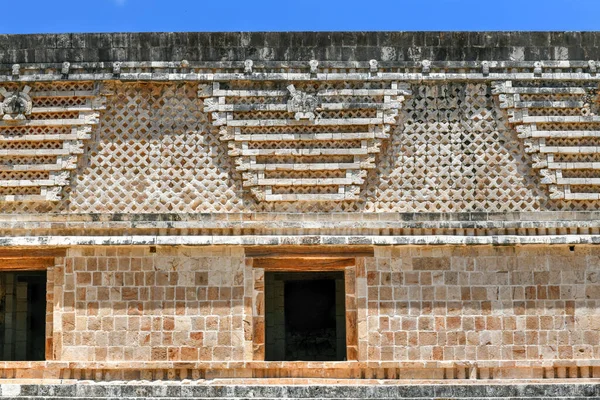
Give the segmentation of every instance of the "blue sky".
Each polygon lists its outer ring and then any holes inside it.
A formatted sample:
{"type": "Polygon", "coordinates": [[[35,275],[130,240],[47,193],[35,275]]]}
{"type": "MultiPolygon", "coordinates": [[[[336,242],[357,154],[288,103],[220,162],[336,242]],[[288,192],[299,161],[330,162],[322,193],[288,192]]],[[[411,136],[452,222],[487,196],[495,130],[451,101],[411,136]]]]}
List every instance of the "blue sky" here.
{"type": "Polygon", "coordinates": [[[0,33],[102,32],[119,31],[259,31],[390,30],[600,30],[600,0],[373,0],[200,0],[0,0],[2,4],[2,15],[0,19],[0,33]]]}

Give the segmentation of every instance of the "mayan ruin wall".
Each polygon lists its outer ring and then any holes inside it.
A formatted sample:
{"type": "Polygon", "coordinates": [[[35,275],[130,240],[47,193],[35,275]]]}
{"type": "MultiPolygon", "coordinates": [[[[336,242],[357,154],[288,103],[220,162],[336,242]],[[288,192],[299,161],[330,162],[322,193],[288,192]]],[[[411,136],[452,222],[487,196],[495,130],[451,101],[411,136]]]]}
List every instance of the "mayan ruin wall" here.
{"type": "MultiPolygon", "coordinates": [[[[217,380],[230,383],[341,382],[388,382],[394,392],[337,393],[341,397],[451,397],[468,387],[506,398],[525,396],[513,386],[526,379],[538,397],[600,398],[600,32],[275,32],[271,33],[187,33],[0,35],[0,377],[18,383],[1,386],[1,396],[43,396],[45,386],[20,386],[22,382],[166,382],[183,397],[181,382],[217,380]],[[440,387],[410,394],[393,382],[456,382],[453,394],[440,387]]],[[[292,386],[263,394],[263,398],[295,397],[292,386]]],[[[244,397],[246,392],[207,393],[205,388],[190,396],[244,397]]],[[[139,389],[137,397],[159,396],[139,389]]],[[[114,397],[135,397],[121,389],[114,397]]],[[[85,396],[76,389],[65,397],[85,396]]]]}

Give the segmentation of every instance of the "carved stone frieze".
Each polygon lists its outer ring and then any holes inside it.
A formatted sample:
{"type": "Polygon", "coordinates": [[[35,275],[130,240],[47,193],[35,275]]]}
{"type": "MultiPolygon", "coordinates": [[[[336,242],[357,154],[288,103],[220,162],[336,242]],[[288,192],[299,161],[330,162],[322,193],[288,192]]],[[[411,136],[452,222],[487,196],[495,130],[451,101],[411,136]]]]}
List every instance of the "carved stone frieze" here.
{"type": "Polygon", "coordinates": [[[234,157],[237,168],[242,173],[243,185],[260,201],[275,202],[288,201],[350,201],[358,199],[368,169],[375,168],[375,156],[380,150],[381,142],[389,137],[391,127],[397,123],[398,112],[406,96],[411,93],[407,85],[392,81],[369,81],[367,74],[359,78],[348,74],[346,79],[331,81],[298,81],[291,83],[281,80],[264,80],[213,82],[212,92],[203,85],[199,89],[199,96],[204,98],[205,111],[210,113],[213,126],[219,130],[221,140],[228,143],[230,156],[234,157]]]}
{"type": "MultiPolygon", "coordinates": [[[[565,210],[600,209],[600,190],[596,131],[600,131],[597,91],[600,80],[594,61],[473,61],[465,62],[365,60],[353,62],[310,61],[240,61],[207,65],[198,61],[140,63],[127,61],[98,65],[75,63],[42,67],[28,64],[0,66],[2,116],[0,124],[12,141],[1,148],[0,196],[5,200],[49,200],[68,196],[69,206],[83,210],[189,211],[276,210],[299,212],[318,210],[421,211],[492,210],[499,211],[557,209],[565,210]],[[51,169],[74,170],[88,146],[92,150],[76,183],[51,169]],[[127,184],[131,171],[144,171],[145,185],[127,184]],[[106,89],[88,97],[83,92],[94,91],[94,81],[106,89]],[[101,114],[107,96],[111,96],[109,112],[101,114]],[[52,182],[61,191],[41,190],[52,182]],[[93,131],[97,141],[85,146],[93,131]],[[539,138],[540,132],[550,131],[552,137],[539,138]],[[519,139],[506,125],[518,130],[519,139]],[[167,174],[162,163],[171,163],[167,174]],[[493,101],[501,98],[502,109],[493,101]],[[510,81],[510,90],[500,87],[510,81]]],[[[5,210],[61,208],[63,204],[6,204],[5,210]]]]}
{"type": "Polygon", "coordinates": [[[105,100],[93,82],[69,83],[61,83],[33,84],[20,89],[14,85],[0,86],[0,95],[4,98],[0,104],[0,191],[0,201],[57,201],[62,198],[63,188],[69,185],[72,171],[77,168],[77,159],[84,151],[84,141],[91,139],[92,127],[99,123],[99,112],[105,108],[105,100]]]}
{"type": "Polygon", "coordinates": [[[494,83],[494,93],[498,96],[500,107],[506,110],[510,124],[514,126],[523,141],[526,153],[531,153],[532,167],[539,171],[539,184],[548,185],[550,199],[579,200],[600,200],[600,117],[598,111],[598,81],[540,80],[530,81],[508,80],[494,83]]]}

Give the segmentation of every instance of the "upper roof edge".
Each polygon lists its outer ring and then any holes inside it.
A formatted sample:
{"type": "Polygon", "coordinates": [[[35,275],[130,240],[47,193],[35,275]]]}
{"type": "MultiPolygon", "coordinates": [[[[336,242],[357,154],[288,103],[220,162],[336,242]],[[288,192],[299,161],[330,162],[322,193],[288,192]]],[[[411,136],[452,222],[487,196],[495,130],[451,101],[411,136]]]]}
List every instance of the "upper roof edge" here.
{"type": "Polygon", "coordinates": [[[485,32],[477,31],[438,31],[312,32],[164,32],[106,33],[22,34],[0,34],[0,64],[25,63],[144,61],[239,61],[247,59],[258,61],[306,61],[313,59],[324,61],[362,61],[372,59],[387,61],[484,61],[589,60],[600,60],[600,32],[574,32],[498,31],[485,32]]]}

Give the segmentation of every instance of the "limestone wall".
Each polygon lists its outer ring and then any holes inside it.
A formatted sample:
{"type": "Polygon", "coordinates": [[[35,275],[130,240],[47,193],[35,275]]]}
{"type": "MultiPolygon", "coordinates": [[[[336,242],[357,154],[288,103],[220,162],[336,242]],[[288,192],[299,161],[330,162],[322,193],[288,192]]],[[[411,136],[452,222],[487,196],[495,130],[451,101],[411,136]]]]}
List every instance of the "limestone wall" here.
{"type": "Polygon", "coordinates": [[[600,250],[594,247],[575,246],[573,252],[567,247],[504,247],[474,246],[470,247],[401,247],[376,249],[376,258],[366,260],[366,278],[366,296],[358,306],[367,306],[366,324],[359,324],[361,353],[370,360],[444,360],[484,362],[492,360],[521,362],[570,361],[573,366],[580,360],[600,360],[600,270],[600,250]]]}
{"type": "MultiPolygon", "coordinates": [[[[567,246],[526,246],[522,247],[460,246],[421,247],[404,246],[376,248],[375,257],[357,259],[356,278],[346,281],[355,286],[346,289],[347,293],[356,293],[357,310],[357,326],[348,326],[349,330],[358,329],[358,361],[376,365],[416,363],[423,368],[446,368],[458,365],[477,365],[481,368],[516,366],[538,369],[573,366],[594,367],[600,359],[600,277],[600,251],[592,246],[575,246],[572,252],[567,246]]],[[[252,338],[252,315],[263,315],[262,298],[253,298],[256,286],[262,288],[262,274],[252,271],[251,263],[244,261],[244,249],[233,247],[180,248],[157,248],[157,253],[149,253],[148,248],[97,248],[70,249],[64,265],[53,268],[53,339],[55,360],[93,362],[118,361],[156,362],[173,361],[259,361],[251,343],[262,340],[255,330],[252,338]]],[[[257,329],[264,329],[261,320],[257,329]]]]}
{"type": "Polygon", "coordinates": [[[54,351],[57,360],[82,361],[183,361],[243,360],[245,347],[243,325],[244,267],[243,252],[234,248],[202,248],[170,251],[161,249],[155,254],[149,254],[147,249],[88,248],[79,250],[70,250],[64,265],[54,269],[54,351]]]}

